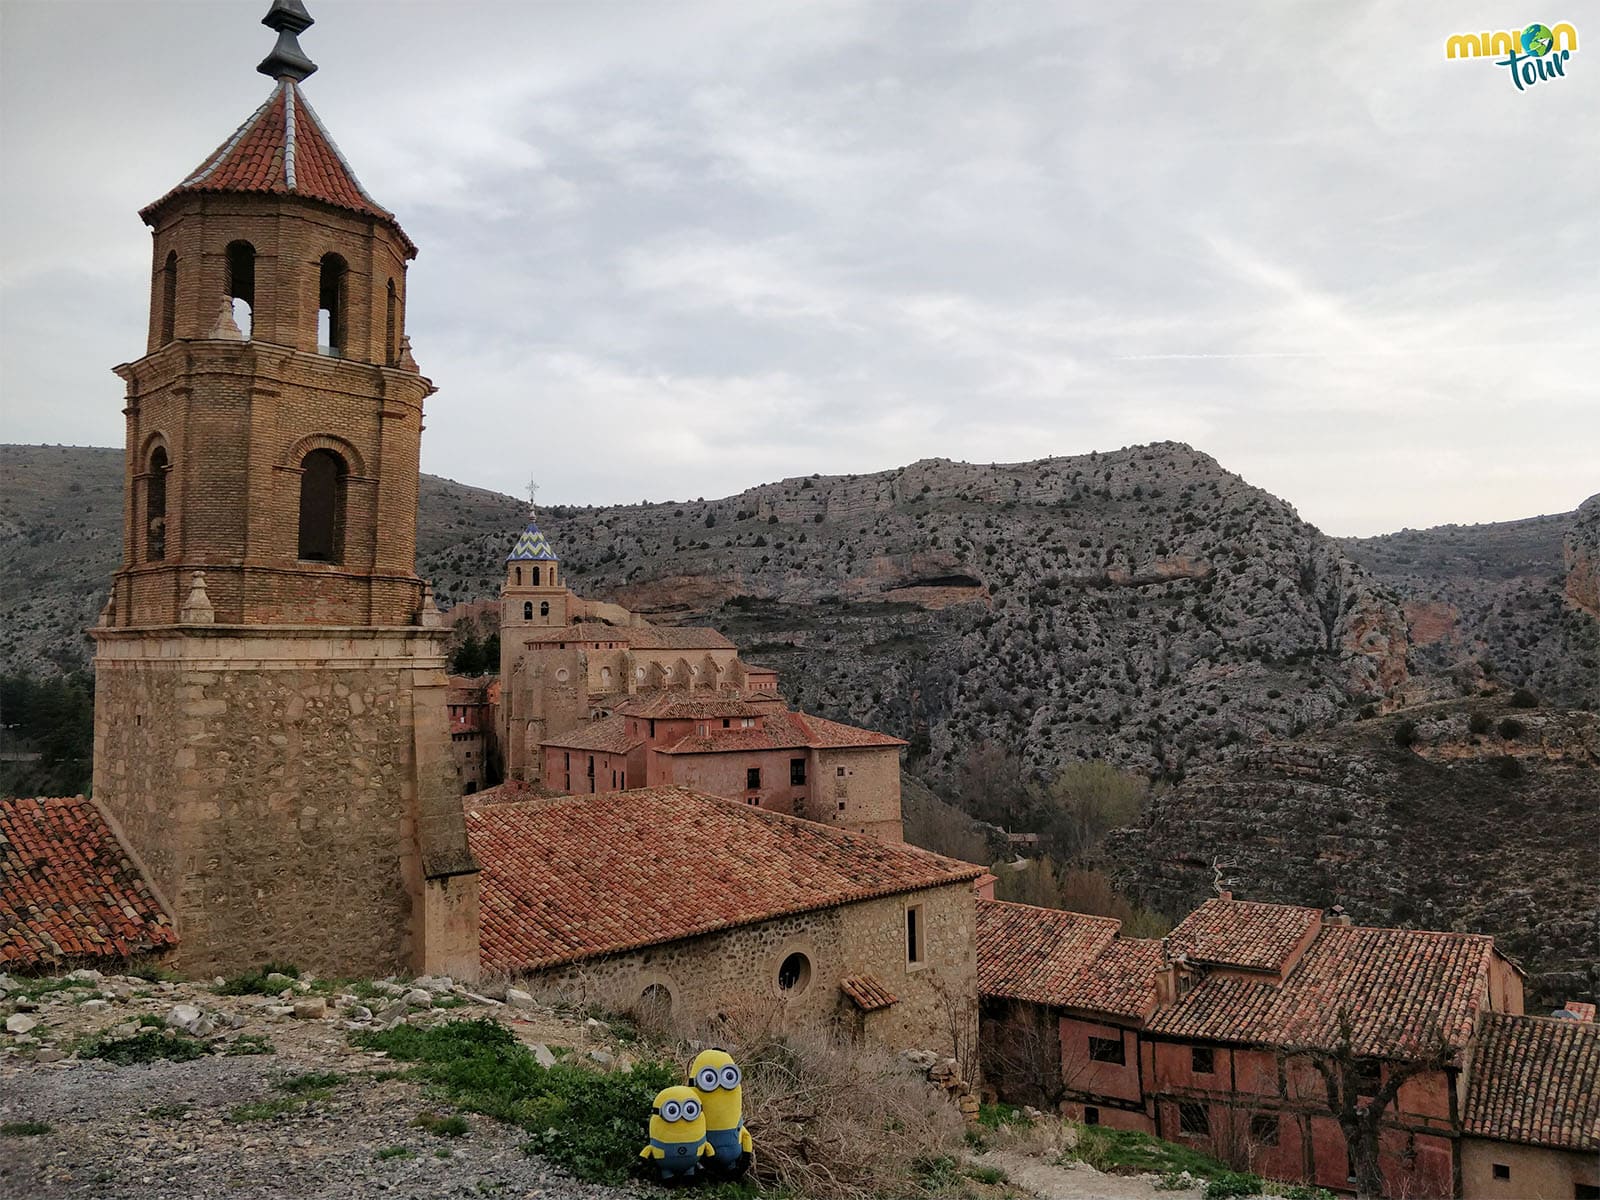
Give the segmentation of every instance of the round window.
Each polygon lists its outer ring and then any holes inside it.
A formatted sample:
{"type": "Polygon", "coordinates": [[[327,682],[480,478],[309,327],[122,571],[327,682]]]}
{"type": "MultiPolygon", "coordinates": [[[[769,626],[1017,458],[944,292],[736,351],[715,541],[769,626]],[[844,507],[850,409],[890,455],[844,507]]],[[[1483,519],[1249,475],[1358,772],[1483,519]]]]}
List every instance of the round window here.
{"type": "Polygon", "coordinates": [[[564,682],[568,680],[569,676],[568,669],[563,667],[558,669],[556,673],[556,678],[558,682],[564,682]]]}
{"type": "Polygon", "coordinates": [[[804,991],[810,981],[812,970],[811,962],[806,954],[796,951],[785,957],[779,967],[777,981],[780,991],[795,994],[804,991]]]}

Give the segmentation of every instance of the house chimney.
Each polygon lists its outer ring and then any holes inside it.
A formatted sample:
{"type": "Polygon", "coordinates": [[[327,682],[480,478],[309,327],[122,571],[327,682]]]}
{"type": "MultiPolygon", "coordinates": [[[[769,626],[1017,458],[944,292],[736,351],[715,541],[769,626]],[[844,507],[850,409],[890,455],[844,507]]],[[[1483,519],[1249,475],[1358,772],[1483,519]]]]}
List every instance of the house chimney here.
{"type": "Polygon", "coordinates": [[[1233,894],[1231,890],[1219,890],[1218,894],[1218,898],[1224,901],[1231,901],[1233,898],[1233,894]]]}
{"type": "Polygon", "coordinates": [[[1338,926],[1349,927],[1354,923],[1342,905],[1336,904],[1329,912],[1329,923],[1338,926]]]}

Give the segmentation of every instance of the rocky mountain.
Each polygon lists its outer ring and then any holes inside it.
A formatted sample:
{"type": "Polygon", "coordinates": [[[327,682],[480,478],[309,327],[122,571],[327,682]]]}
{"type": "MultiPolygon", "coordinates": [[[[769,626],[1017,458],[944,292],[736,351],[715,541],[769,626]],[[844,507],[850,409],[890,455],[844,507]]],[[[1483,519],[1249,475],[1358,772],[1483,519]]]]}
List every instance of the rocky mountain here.
{"type": "Polygon", "coordinates": [[[1224,763],[1202,769],[1155,797],[1140,826],[1112,833],[1107,849],[1120,888],[1164,911],[1184,911],[1213,892],[1213,863],[1220,859],[1236,896],[1325,907],[1341,903],[1358,923],[1488,932],[1530,972],[1530,993],[1542,1003],[1593,996],[1600,983],[1600,875],[1594,870],[1600,828],[1600,718],[1592,712],[1521,707],[1500,697],[1434,703],[1252,748],[1224,763]]]}
{"type": "MultiPolygon", "coordinates": [[[[1563,596],[1562,538],[1568,529],[1574,579],[1594,572],[1598,503],[1573,516],[1337,543],[1298,518],[1293,509],[1184,444],[1162,443],[1099,454],[988,466],[933,459],[872,475],[796,477],[721,499],[605,507],[545,506],[539,518],[563,556],[568,580],[584,594],[612,597],[661,621],[709,621],[735,639],[752,659],[778,668],[795,703],[908,736],[924,771],[938,778],[985,739],[1011,746],[1040,774],[1071,758],[1098,757],[1169,776],[1264,739],[1283,738],[1420,698],[1524,683],[1581,706],[1593,707],[1594,672],[1585,677],[1596,621],[1563,596]],[[1441,637],[1444,608],[1459,614],[1441,637]]],[[[120,546],[120,451],[64,447],[0,447],[0,578],[4,581],[0,668],[45,671],[78,665],[120,546]]],[[[496,594],[506,548],[524,516],[523,504],[492,492],[423,476],[418,570],[435,581],[442,604],[496,594]]]]}
{"type": "Polygon", "coordinates": [[[1498,681],[1530,688],[1552,702],[1600,710],[1600,538],[1600,496],[1595,496],[1573,513],[1478,526],[1451,525],[1340,542],[1345,552],[1400,598],[1410,635],[1412,668],[1436,686],[1450,680],[1456,692],[1479,690],[1498,681]]]}

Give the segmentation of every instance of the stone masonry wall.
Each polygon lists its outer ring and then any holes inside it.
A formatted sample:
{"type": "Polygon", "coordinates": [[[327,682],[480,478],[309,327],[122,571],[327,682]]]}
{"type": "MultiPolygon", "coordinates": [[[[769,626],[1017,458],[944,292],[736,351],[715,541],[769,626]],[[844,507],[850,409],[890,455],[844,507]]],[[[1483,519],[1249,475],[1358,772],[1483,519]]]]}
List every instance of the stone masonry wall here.
{"type": "Polygon", "coordinates": [[[450,779],[439,635],[330,629],[317,636],[218,627],[205,634],[157,636],[98,631],[94,795],[115,816],[175,919],[181,940],[177,960],[191,974],[231,973],[275,958],[321,972],[376,975],[412,966],[422,933],[423,859],[470,868],[454,841],[438,790],[460,810],[450,779]]]}
{"type": "Polygon", "coordinates": [[[534,983],[622,1012],[636,1006],[646,988],[657,984],[671,993],[673,1021],[694,1025],[726,1017],[731,1021],[777,1017],[787,1028],[832,1030],[847,1034],[865,1027],[865,1036],[892,1049],[930,1049],[971,1063],[977,1035],[975,901],[971,885],[963,883],[844,905],[534,973],[534,983]],[[889,1008],[862,1017],[838,988],[841,978],[869,972],[899,999],[889,1008]],[[906,908],[923,905],[926,965],[912,966],[907,963],[906,908]],[[801,952],[810,960],[810,980],[785,993],[777,986],[778,971],[786,956],[801,952]]]}

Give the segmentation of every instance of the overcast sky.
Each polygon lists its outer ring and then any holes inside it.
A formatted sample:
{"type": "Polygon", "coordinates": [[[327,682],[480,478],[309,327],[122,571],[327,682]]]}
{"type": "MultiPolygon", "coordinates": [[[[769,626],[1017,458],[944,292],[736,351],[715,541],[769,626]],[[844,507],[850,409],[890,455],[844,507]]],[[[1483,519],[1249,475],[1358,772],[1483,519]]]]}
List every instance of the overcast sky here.
{"type": "MultiPolygon", "coordinates": [[[[304,89],[366,186],[422,248],[410,274],[408,328],[421,369],[436,382],[423,446],[425,470],[516,494],[536,474],[542,503],[716,497],[791,474],[875,471],[930,456],[1005,462],[1171,438],[1192,443],[1336,535],[1566,511],[1600,486],[1600,17],[1468,0],[1232,4],[767,0],[541,3],[307,2],[317,22],[300,40],[321,69],[304,89]],[[1581,44],[1562,77],[1520,92],[1490,60],[1446,61],[1448,34],[1576,18],[1581,44]]],[[[264,0],[173,3],[0,0],[0,441],[121,445],[121,385],[107,369],[143,351],[151,249],[136,210],[181,180],[264,99],[272,84],[253,70],[272,45],[264,0]]]]}

